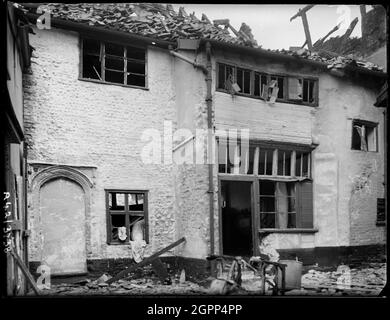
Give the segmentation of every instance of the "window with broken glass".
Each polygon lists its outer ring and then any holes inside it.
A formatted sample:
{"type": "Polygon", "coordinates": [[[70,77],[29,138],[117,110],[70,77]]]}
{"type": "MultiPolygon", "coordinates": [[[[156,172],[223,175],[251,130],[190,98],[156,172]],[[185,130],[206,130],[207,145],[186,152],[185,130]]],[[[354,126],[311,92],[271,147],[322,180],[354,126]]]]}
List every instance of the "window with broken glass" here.
{"type": "Polygon", "coordinates": [[[270,74],[241,68],[235,65],[231,65],[222,63],[218,63],[217,90],[228,92],[232,94],[244,95],[262,99],[269,102],[282,102],[309,105],[310,106],[318,106],[318,80],[313,78],[308,78],[285,75],[270,74]]]}
{"type": "Polygon", "coordinates": [[[148,243],[148,227],[147,192],[145,191],[106,190],[107,222],[107,242],[110,244],[125,244],[130,242],[128,241],[144,240],[148,243]]]}
{"type": "Polygon", "coordinates": [[[377,123],[361,120],[352,120],[352,144],[351,149],[355,150],[378,152],[377,135],[377,123]]]}
{"type": "Polygon", "coordinates": [[[263,230],[286,229],[313,229],[313,201],[311,171],[311,151],[303,146],[296,147],[282,144],[275,146],[265,143],[257,142],[243,143],[239,140],[229,140],[221,137],[218,142],[218,171],[221,179],[230,179],[236,176],[236,181],[241,178],[247,181],[249,177],[257,186],[258,193],[257,198],[257,213],[259,217],[259,228],[263,230]]]}
{"type": "Polygon", "coordinates": [[[146,48],[119,45],[117,44],[90,39],[82,39],[82,49],[81,78],[101,82],[118,84],[136,87],[146,87],[146,48]]]}

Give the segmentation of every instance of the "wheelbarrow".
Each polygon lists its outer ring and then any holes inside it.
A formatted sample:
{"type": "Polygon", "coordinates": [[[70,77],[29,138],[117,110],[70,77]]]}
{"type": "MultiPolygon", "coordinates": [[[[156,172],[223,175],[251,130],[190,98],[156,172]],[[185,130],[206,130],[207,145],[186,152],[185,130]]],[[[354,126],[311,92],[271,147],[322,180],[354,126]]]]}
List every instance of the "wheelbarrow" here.
{"type": "Polygon", "coordinates": [[[244,266],[251,270],[262,279],[260,288],[258,289],[264,294],[266,294],[266,282],[272,289],[272,295],[283,295],[286,290],[285,286],[286,264],[271,261],[258,257],[252,257],[248,263],[240,256],[217,255],[213,255],[206,258],[210,261],[216,260],[217,271],[218,269],[216,280],[212,285],[215,292],[221,294],[227,294],[235,288],[240,288],[242,283],[242,270],[244,266]],[[223,271],[228,261],[232,261],[226,277],[223,277],[223,271]],[[273,281],[269,280],[268,273],[271,271],[275,272],[273,281]],[[281,277],[281,281],[279,281],[279,277],[281,277]]]}

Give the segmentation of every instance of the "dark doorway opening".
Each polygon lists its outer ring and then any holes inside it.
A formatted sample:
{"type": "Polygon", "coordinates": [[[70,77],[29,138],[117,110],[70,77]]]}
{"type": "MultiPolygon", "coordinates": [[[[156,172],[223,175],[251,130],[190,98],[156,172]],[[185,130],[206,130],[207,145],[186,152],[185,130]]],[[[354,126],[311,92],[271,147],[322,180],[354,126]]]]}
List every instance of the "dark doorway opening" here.
{"type": "Polygon", "coordinates": [[[252,219],[251,213],[252,209],[251,202],[251,189],[252,183],[250,182],[236,181],[221,181],[221,196],[222,218],[222,240],[223,254],[228,255],[253,256],[252,219]]]}

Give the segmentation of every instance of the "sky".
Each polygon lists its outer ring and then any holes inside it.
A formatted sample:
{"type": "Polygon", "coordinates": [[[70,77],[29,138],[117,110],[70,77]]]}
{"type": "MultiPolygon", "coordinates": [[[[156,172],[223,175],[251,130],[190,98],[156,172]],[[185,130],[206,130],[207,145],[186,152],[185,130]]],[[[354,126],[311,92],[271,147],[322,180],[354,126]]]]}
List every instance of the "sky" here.
{"type": "MultiPolygon", "coordinates": [[[[305,41],[305,35],[301,18],[299,17],[290,22],[290,18],[297,13],[299,8],[303,8],[306,5],[258,5],[250,4],[246,5],[230,4],[185,4],[175,3],[174,7],[176,11],[182,6],[188,14],[195,12],[195,15],[200,19],[204,12],[210,20],[221,19],[229,19],[232,26],[238,31],[243,21],[250,26],[255,39],[260,46],[265,49],[287,49],[291,46],[302,46],[305,41]]],[[[360,12],[359,5],[316,5],[307,12],[307,16],[312,42],[313,43],[324,36],[339,23],[341,23],[339,30],[331,35],[335,36],[344,34],[352,20],[358,16],[359,20],[351,36],[361,37],[360,12]]],[[[371,10],[371,6],[366,6],[367,11],[371,10]]]]}

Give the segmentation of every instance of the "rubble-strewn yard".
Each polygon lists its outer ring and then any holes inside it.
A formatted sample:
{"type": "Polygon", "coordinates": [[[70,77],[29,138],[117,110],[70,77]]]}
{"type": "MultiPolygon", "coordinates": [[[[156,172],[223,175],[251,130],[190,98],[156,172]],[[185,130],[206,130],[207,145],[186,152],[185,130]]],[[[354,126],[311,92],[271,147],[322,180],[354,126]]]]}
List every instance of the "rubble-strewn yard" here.
{"type": "MultiPolygon", "coordinates": [[[[172,277],[172,284],[168,285],[162,284],[156,276],[150,275],[146,277],[135,279],[122,279],[110,285],[103,282],[106,278],[93,280],[87,279],[71,283],[62,283],[52,284],[50,289],[46,289],[42,291],[41,295],[151,295],[201,295],[212,294],[209,289],[211,280],[196,283],[195,280],[181,282],[178,274],[172,277]]],[[[307,295],[336,296],[378,296],[385,285],[386,281],[386,263],[370,263],[359,267],[350,268],[350,273],[344,274],[336,270],[330,271],[323,271],[311,269],[306,273],[302,275],[302,288],[286,292],[286,295],[307,295]]],[[[229,294],[258,294],[261,283],[257,277],[253,277],[252,280],[248,276],[248,272],[243,272],[243,286],[249,291],[241,290],[235,290],[229,294]]]]}

